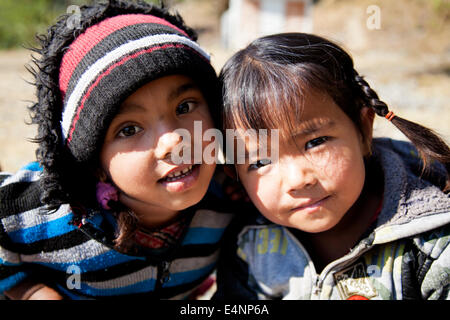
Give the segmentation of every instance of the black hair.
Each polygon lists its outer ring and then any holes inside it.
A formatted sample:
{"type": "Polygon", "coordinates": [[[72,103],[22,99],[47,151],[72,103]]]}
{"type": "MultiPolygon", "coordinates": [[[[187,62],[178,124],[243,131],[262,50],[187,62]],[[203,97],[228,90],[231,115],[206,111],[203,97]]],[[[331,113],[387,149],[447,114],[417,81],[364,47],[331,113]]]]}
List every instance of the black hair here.
{"type": "MultiPolygon", "coordinates": [[[[76,217],[81,220],[81,215],[85,214],[82,208],[98,206],[95,196],[95,187],[98,180],[99,163],[79,164],[64,145],[60,122],[63,108],[59,85],[59,75],[61,62],[64,54],[74,40],[88,28],[107,18],[118,15],[138,13],[143,14],[149,14],[159,17],[184,30],[193,41],[197,41],[197,33],[186,25],[178,13],[171,14],[166,7],[153,5],[143,1],[110,0],[106,2],[98,2],[80,7],[80,15],[79,24],[73,29],[73,23],[69,23],[70,15],[62,15],[54,25],[50,26],[46,34],[36,36],[38,41],[38,47],[30,49],[39,55],[32,58],[32,64],[28,68],[34,77],[34,84],[36,88],[37,101],[29,107],[31,115],[31,124],[38,124],[38,132],[34,140],[38,145],[36,156],[43,170],[42,177],[40,181],[42,191],[41,202],[46,205],[50,213],[59,208],[62,204],[69,203],[76,217]]],[[[136,220],[123,206],[116,206],[115,210],[118,215],[119,233],[118,248],[131,236],[136,226],[136,220]]],[[[208,97],[212,99],[219,95],[215,93],[204,93],[209,105],[218,101],[211,102],[208,97]]]]}
{"type": "MultiPolygon", "coordinates": [[[[300,115],[305,96],[310,89],[328,94],[353,122],[360,131],[366,143],[370,148],[370,138],[365,135],[362,127],[361,108],[370,107],[378,116],[385,117],[389,112],[389,108],[358,72],[354,68],[353,61],[350,55],[338,45],[316,35],[301,33],[285,33],[262,37],[254,41],[231,57],[220,72],[219,79],[222,84],[222,113],[224,129],[240,127],[246,129],[271,128],[280,129],[280,137],[288,137],[300,115]]],[[[446,190],[450,189],[450,150],[447,144],[433,131],[420,125],[396,116],[391,121],[416,147],[423,161],[423,173],[434,160],[441,162],[447,170],[446,190]]]]}

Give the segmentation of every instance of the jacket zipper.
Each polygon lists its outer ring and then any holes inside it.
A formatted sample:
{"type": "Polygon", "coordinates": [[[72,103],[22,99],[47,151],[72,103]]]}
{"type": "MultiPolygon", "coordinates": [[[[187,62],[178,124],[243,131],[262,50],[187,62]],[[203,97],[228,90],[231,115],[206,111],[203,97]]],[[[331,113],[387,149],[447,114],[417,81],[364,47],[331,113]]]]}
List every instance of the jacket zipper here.
{"type": "Polygon", "coordinates": [[[166,261],[162,261],[158,264],[157,269],[157,279],[155,287],[155,291],[159,290],[163,285],[165,283],[170,279],[170,274],[169,270],[170,266],[170,262],[166,261]]]}
{"type": "Polygon", "coordinates": [[[320,276],[318,274],[316,277],[315,283],[312,289],[312,293],[311,298],[313,298],[318,299],[320,296],[321,290],[322,292],[322,287],[323,281],[320,280],[320,276]]]}
{"type": "Polygon", "coordinates": [[[315,288],[316,294],[318,299],[322,289],[323,283],[329,272],[333,270],[338,271],[345,267],[349,265],[358,259],[366,252],[370,250],[372,246],[367,244],[363,244],[361,249],[356,252],[356,250],[345,256],[332,262],[324,268],[320,275],[317,276],[315,288]]]}
{"type": "Polygon", "coordinates": [[[320,294],[322,287],[322,281],[320,281],[320,279],[319,275],[318,275],[312,260],[309,255],[305,248],[301,243],[290,231],[286,229],[286,231],[290,236],[293,241],[298,245],[303,252],[307,259],[308,263],[311,268],[311,272],[315,279],[311,292],[311,300],[314,300],[318,298],[320,294]]]}
{"type": "MultiPolygon", "coordinates": [[[[169,270],[171,262],[163,260],[157,266],[157,278],[154,291],[156,292],[161,289],[166,282],[170,280],[170,274],[169,270]]],[[[191,207],[190,211],[192,214],[187,218],[186,222],[186,226],[178,240],[174,246],[171,250],[172,253],[178,250],[181,246],[182,241],[190,228],[191,223],[196,211],[191,207]]]]}
{"type": "Polygon", "coordinates": [[[324,281],[329,272],[333,269],[335,269],[340,265],[344,264],[348,265],[358,258],[367,251],[371,249],[372,246],[366,243],[361,246],[363,246],[356,254],[356,250],[339,259],[332,262],[324,268],[320,274],[317,274],[315,267],[308,253],[304,247],[298,239],[288,230],[286,230],[294,241],[301,249],[304,253],[312,270],[312,272],[315,277],[314,283],[312,287],[311,298],[313,300],[319,299],[323,284],[324,281]]]}

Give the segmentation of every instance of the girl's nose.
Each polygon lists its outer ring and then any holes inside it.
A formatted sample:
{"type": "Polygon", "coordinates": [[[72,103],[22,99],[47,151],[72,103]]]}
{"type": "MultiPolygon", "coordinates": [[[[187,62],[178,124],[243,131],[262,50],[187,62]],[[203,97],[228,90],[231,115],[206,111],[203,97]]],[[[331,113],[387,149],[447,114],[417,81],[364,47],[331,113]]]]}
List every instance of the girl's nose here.
{"type": "Polygon", "coordinates": [[[155,152],[155,155],[158,160],[170,159],[170,157],[173,151],[178,144],[182,142],[182,136],[175,130],[173,131],[164,133],[159,137],[155,152]]]}
{"type": "Polygon", "coordinates": [[[285,185],[285,188],[289,194],[294,195],[301,191],[305,189],[309,189],[314,186],[317,182],[316,176],[314,171],[310,167],[303,164],[301,160],[294,158],[281,162],[282,168],[282,179],[285,185]]]}

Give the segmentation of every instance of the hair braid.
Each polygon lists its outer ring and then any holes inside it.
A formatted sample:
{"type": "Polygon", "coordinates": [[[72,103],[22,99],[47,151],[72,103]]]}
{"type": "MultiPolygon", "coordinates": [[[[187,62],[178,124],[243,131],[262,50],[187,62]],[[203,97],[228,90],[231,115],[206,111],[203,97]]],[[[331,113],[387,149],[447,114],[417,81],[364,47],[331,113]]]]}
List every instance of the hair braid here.
{"type": "MultiPolygon", "coordinates": [[[[422,175],[429,168],[433,161],[441,162],[445,167],[447,171],[447,179],[444,191],[450,191],[450,148],[433,130],[395,115],[391,120],[391,122],[414,144],[423,162],[422,175]]],[[[354,70],[354,80],[361,93],[361,98],[366,106],[372,108],[378,116],[385,117],[389,113],[389,109],[386,103],[380,100],[377,94],[363,78],[354,70]]]]}
{"type": "Polygon", "coordinates": [[[379,99],[378,94],[374,91],[363,77],[359,75],[356,71],[354,71],[355,75],[354,74],[354,79],[357,85],[362,92],[362,100],[364,101],[365,105],[372,108],[376,114],[383,117],[386,116],[389,111],[387,104],[379,99]]]}

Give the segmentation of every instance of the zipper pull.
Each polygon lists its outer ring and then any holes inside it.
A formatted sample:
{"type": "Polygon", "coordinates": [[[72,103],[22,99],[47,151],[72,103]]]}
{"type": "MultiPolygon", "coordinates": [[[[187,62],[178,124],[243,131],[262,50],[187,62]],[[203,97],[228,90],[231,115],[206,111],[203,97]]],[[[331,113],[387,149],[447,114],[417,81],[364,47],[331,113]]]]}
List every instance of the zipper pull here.
{"type": "Polygon", "coordinates": [[[160,284],[163,284],[167,282],[170,278],[170,274],[169,270],[170,266],[170,262],[164,261],[160,263],[160,280],[159,278],[160,284]]]}
{"type": "Polygon", "coordinates": [[[322,281],[320,281],[320,277],[318,275],[317,277],[313,288],[313,292],[312,293],[314,297],[319,298],[321,292],[322,286],[322,281]]]}

